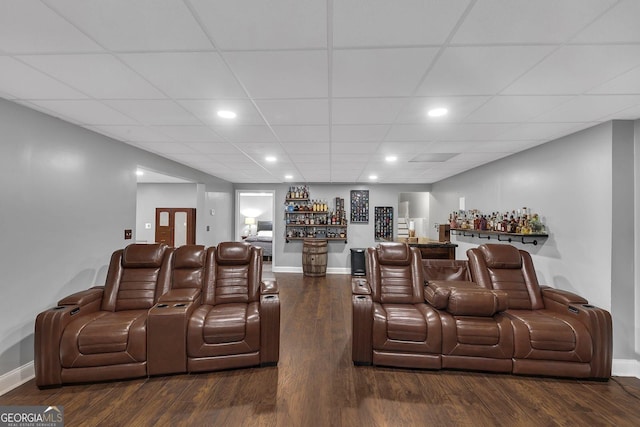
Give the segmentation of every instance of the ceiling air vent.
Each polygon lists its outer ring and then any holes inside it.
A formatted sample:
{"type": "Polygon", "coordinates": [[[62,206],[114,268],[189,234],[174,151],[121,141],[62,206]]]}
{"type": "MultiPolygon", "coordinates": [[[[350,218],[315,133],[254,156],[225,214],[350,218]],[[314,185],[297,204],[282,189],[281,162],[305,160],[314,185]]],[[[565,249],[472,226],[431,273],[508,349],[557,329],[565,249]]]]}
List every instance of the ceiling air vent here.
{"type": "Polygon", "coordinates": [[[420,154],[411,159],[410,162],[445,162],[450,159],[458,155],[460,153],[428,153],[424,154],[420,154]]]}

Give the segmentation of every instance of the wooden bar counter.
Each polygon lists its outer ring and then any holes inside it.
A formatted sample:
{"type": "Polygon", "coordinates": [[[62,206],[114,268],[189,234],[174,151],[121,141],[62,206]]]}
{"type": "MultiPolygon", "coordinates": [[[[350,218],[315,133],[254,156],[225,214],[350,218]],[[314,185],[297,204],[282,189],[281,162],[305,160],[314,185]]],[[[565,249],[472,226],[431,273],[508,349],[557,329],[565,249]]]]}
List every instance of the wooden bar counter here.
{"type": "Polygon", "coordinates": [[[422,259],[450,259],[454,260],[456,258],[455,253],[457,245],[450,242],[441,242],[425,238],[419,237],[417,238],[401,238],[396,240],[400,242],[407,242],[412,247],[416,247],[420,250],[422,259]]]}

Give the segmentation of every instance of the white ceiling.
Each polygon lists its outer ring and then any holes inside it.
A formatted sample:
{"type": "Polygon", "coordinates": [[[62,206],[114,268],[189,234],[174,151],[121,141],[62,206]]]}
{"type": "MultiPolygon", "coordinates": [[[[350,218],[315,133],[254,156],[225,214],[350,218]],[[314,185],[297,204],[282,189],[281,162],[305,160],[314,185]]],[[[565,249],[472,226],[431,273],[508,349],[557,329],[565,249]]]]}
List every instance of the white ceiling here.
{"type": "Polygon", "coordinates": [[[640,0],[401,0],[244,0],[224,1],[198,0],[1,0],[0,5],[0,96],[236,183],[283,183],[288,173],[294,182],[366,182],[373,173],[381,183],[431,183],[607,120],[640,118],[640,0]],[[435,106],[447,106],[450,115],[439,119],[427,118],[426,110],[435,106]],[[238,118],[224,121],[214,114],[219,109],[235,110],[238,118]],[[387,155],[398,156],[394,163],[384,162],[387,155]],[[267,154],[278,157],[275,163],[265,161],[267,154]]]}

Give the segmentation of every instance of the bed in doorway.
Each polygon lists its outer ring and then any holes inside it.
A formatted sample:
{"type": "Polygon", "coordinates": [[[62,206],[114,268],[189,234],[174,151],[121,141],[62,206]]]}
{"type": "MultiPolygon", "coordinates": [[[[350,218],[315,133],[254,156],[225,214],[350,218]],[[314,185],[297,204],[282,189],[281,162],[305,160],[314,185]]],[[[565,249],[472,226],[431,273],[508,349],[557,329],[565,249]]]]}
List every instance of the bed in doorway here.
{"type": "Polygon", "coordinates": [[[243,240],[250,243],[255,246],[261,247],[263,250],[263,258],[269,260],[272,258],[272,239],[273,235],[272,226],[272,221],[257,221],[257,231],[255,235],[250,235],[243,240]]]}

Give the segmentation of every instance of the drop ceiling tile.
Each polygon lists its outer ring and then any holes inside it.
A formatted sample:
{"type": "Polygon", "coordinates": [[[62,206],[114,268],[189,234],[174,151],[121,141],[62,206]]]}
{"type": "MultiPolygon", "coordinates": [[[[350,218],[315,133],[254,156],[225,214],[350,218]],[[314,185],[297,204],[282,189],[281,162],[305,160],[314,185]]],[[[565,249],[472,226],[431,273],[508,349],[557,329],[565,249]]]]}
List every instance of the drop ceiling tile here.
{"type": "Polygon", "coordinates": [[[305,163],[316,163],[321,164],[328,165],[329,161],[330,161],[331,155],[327,153],[326,154],[310,153],[305,153],[303,154],[290,154],[289,156],[292,162],[296,164],[305,163]]]}
{"type": "Polygon", "coordinates": [[[334,98],[332,101],[332,122],[334,125],[341,124],[392,124],[395,120],[403,106],[407,103],[409,98],[334,98]]]}
{"type": "Polygon", "coordinates": [[[215,155],[226,154],[235,154],[240,153],[238,149],[234,145],[224,142],[188,142],[183,144],[199,153],[215,155]]]}
{"type": "Polygon", "coordinates": [[[247,99],[211,99],[209,100],[179,100],[178,103],[204,123],[215,126],[258,125],[264,125],[265,123],[260,114],[251,101],[247,99]],[[221,110],[234,111],[238,116],[231,119],[220,118],[216,113],[221,110]]]}
{"type": "Polygon", "coordinates": [[[587,123],[527,123],[512,128],[496,136],[495,140],[514,141],[541,140],[547,141],[557,137],[564,136],[587,126],[592,126],[598,124],[595,122],[587,123]]]}
{"type": "Polygon", "coordinates": [[[224,140],[215,132],[206,126],[157,126],[157,130],[169,136],[173,140],[179,142],[219,142],[224,140]]]}
{"type": "Polygon", "coordinates": [[[192,50],[211,49],[212,45],[184,3],[171,0],[138,0],[133,2],[128,0],[111,0],[107,2],[93,2],[70,0],[53,0],[46,3],[107,49],[114,51],[123,51],[192,50]],[[153,19],[148,19],[152,10],[153,19]]]}
{"type": "Polygon", "coordinates": [[[31,103],[49,111],[51,115],[79,124],[94,125],[132,125],[137,123],[134,120],[103,104],[98,101],[92,100],[44,100],[40,101],[34,100],[31,103]]]}
{"type": "Polygon", "coordinates": [[[629,108],[622,111],[616,113],[615,116],[610,117],[609,119],[630,120],[636,120],[640,118],[640,105],[636,105],[634,106],[629,108]]]}
{"type": "Polygon", "coordinates": [[[390,125],[333,125],[331,131],[332,141],[337,142],[348,142],[352,141],[361,142],[376,142],[382,140],[390,129],[390,125]]]}
{"type": "Polygon", "coordinates": [[[458,162],[477,162],[480,164],[488,163],[508,156],[514,154],[510,152],[469,152],[460,154],[454,159],[451,161],[458,162]]]}
{"type": "Polygon", "coordinates": [[[433,143],[420,141],[406,142],[401,142],[394,141],[390,142],[383,142],[378,147],[377,152],[385,156],[388,155],[395,155],[401,157],[410,157],[414,154],[423,152],[429,148],[433,143]]]}
{"type": "Polygon", "coordinates": [[[640,65],[640,45],[572,45],[561,47],[543,61],[504,90],[502,94],[580,94],[590,90],[640,65]],[[597,62],[598,66],[592,66],[597,62]]]}
{"type": "Polygon", "coordinates": [[[271,51],[267,52],[235,52],[225,53],[225,57],[243,85],[252,98],[323,98],[328,96],[328,60],[326,51],[271,51]]]}
{"type": "Polygon", "coordinates": [[[246,143],[277,142],[276,137],[268,126],[246,125],[238,125],[236,126],[219,126],[213,127],[216,131],[230,142],[237,143],[246,143]]]}
{"type": "Polygon", "coordinates": [[[273,131],[275,132],[279,140],[285,142],[329,142],[329,126],[318,126],[310,125],[308,126],[272,126],[273,131]]]}
{"type": "Polygon", "coordinates": [[[91,126],[90,128],[98,132],[103,133],[109,136],[122,141],[139,142],[168,142],[172,140],[165,133],[158,132],[157,128],[152,128],[144,126],[91,126]]]}
{"type": "Polygon", "coordinates": [[[640,103],[640,95],[584,95],[575,98],[570,101],[547,113],[536,118],[536,121],[547,122],[579,122],[583,121],[590,122],[603,121],[610,116],[640,103]]]}
{"type": "Polygon", "coordinates": [[[0,19],[0,50],[9,53],[52,53],[101,51],[101,47],[67,21],[41,2],[29,1],[4,1],[1,8],[0,19]]]}
{"type": "Polygon", "coordinates": [[[246,93],[238,83],[218,53],[212,52],[173,52],[169,53],[148,53],[124,54],[118,55],[121,59],[167,95],[174,98],[185,99],[241,98],[246,97],[246,93]]]}
{"type": "Polygon", "coordinates": [[[640,67],[637,67],[608,81],[588,92],[591,94],[640,94],[640,67]]]}
{"type": "Polygon", "coordinates": [[[282,142],[281,145],[286,153],[293,154],[309,153],[312,154],[325,154],[330,152],[331,143],[305,142],[282,142]]]}
{"type": "Polygon", "coordinates": [[[256,100],[256,105],[265,118],[268,123],[272,125],[316,125],[329,123],[328,117],[329,105],[328,99],[301,99],[289,100],[285,99],[279,100],[256,100]]]}
{"type": "Polygon", "coordinates": [[[461,153],[470,152],[487,153],[496,152],[505,152],[514,153],[528,148],[539,143],[539,140],[507,141],[451,141],[435,142],[429,145],[426,150],[428,152],[440,153],[453,152],[461,153]]]}
{"type": "Polygon", "coordinates": [[[108,54],[83,54],[79,55],[31,55],[19,56],[18,58],[44,73],[92,97],[100,99],[153,99],[164,98],[163,94],[112,55],[108,54]]]}
{"type": "Polygon", "coordinates": [[[146,125],[197,125],[201,124],[198,119],[173,101],[167,100],[108,100],[103,102],[114,109],[134,119],[140,123],[146,125]]]}
{"type": "Polygon", "coordinates": [[[284,150],[278,142],[239,142],[234,144],[241,152],[252,156],[253,157],[258,157],[262,161],[268,156],[275,156],[279,159],[283,159],[286,155],[284,150]]]}
{"type": "Polygon", "coordinates": [[[471,123],[440,123],[438,124],[416,125],[394,125],[384,140],[388,141],[432,141],[439,140],[456,141],[473,139],[480,140],[490,140],[512,128],[515,126],[511,124],[471,123]]]}
{"type": "Polygon", "coordinates": [[[497,96],[492,99],[468,116],[466,117],[465,122],[475,123],[482,122],[504,123],[509,122],[524,122],[535,118],[573,99],[573,96],[497,96]]]}
{"type": "Polygon", "coordinates": [[[336,97],[371,97],[404,96],[412,95],[434,57],[438,48],[386,48],[388,49],[333,50],[333,70],[332,74],[333,86],[332,95],[336,97]]]}
{"type": "Polygon", "coordinates": [[[267,2],[260,1],[240,0],[229,2],[212,2],[208,0],[192,0],[191,3],[200,20],[219,48],[226,50],[290,49],[307,48],[327,48],[326,2],[313,0],[271,0],[267,2]]]}
{"type": "Polygon", "coordinates": [[[469,114],[492,98],[488,96],[443,96],[441,97],[416,97],[404,107],[398,116],[396,123],[401,124],[422,123],[459,122],[466,118],[469,114]],[[445,116],[441,117],[433,118],[427,116],[427,112],[434,108],[445,108],[449,111],[445,116]]]}
{"type": "Polygon", "coordinates": [[[491,95],[501,91],[542,59],[554,49],[550,46],[481,46],[477,47],[448,47],[439,58],[417,91],[417,95],[428,96],[459,95],[491,95]]]}
{"type": "Polygon", "coordinates": [[[443,43],[446,39],[469,2],[465,1],[448,2],[416,0],[404,1],[400,4],[383,0],[342,0],[333,3],[333,42],[335,47],[402,46],[437,44],[443,43]]]}
{"type": "Polygon", "coordinates": [[[377,149],[378,143],[364,142],[348,142],[333,142],[331,145],[331,152],[335,159],[349,158],[345,155],[356,155],[351,157],[362,161],[377,149]]]}
{"type": "Polygon", "coordinates": [[[0,56],[0,91],[11,95],[12,98],[25,99],[78,99],[87,98],[87,96],[56,80],[10,57],[0,56]]]}
{"type": "Polygon", "coordinates": [[[539,0],[534,2],[526,0],[512,0],[508,1],[494,0],[484,0],[475,3],[472,9],[452,39],[452,43],[461,44],[516,43],[562,43],[567,41],[582,28],[596,18],[615,2],[615,0],[539,0]]]}
{"type": "Polygon", "coordinates": [[[572,41],[574,43],[595,43],[640,42],[640,28],[638,25],[638,16],[640,16],[640,3],[636,0],[623,0],[610,9],[597,20],[588,26],[575,37],[572,41]]]}

